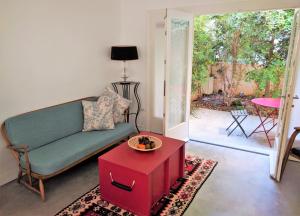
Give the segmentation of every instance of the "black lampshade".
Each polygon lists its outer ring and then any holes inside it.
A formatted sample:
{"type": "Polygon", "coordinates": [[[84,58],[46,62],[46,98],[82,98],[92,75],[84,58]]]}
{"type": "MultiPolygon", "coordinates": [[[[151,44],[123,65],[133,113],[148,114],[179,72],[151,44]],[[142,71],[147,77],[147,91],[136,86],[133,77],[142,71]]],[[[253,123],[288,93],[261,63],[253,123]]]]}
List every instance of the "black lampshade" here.
{"type": "Polygon", "coordinates": [[[130,60],[134,60],[138,59],[138,55],[137,48],[136,46],[113,46],[111,49],[111,59],[114,60],[121,60],[125,61],[130,60]]]}

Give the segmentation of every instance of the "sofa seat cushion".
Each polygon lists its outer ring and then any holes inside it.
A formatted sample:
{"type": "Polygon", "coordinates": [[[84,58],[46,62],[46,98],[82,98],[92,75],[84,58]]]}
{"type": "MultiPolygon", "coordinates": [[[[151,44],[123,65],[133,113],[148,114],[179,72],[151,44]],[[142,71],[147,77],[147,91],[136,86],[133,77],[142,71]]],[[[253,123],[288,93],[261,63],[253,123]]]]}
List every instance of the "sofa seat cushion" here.
{"type": "MultiPolygon", "coordinates": [[[[117,141],[124,137],[125,137],[136,131],[134,127],[130,124],[126,123],[117,124],[114,130],[99,131],[83,132],[79,132],[75,134],[53,142],[33,150],[29,152],[29,158],[32,172],[43,175],[48,175],[53,173],[77,161],[90,154],[107,145],[117,141]]],[[[23,155],[21,158],[21,165],[25,168],[25,159],[23,155]]]]}

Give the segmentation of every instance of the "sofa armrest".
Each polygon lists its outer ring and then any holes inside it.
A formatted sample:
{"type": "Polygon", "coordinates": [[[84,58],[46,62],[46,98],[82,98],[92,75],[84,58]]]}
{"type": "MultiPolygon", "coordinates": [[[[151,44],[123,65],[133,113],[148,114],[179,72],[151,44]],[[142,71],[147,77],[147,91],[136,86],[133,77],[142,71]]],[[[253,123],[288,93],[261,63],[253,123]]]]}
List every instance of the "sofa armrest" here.
{"type": "Polygon", "coordinates": [[[28,151],[29,153],[29,149],[28,145],[19,145],[17,146],[9,145],[8,148],[16,152],[17,152],[19,161],[18,160],[19,165],[19,169],[25,169],[26,173],[28,177],[29,184],[32,185],[31,176],[31,169],[29,157],[28,151]],[[25,160],[25,168],[21,166],[20,158],[23,153],[25,160]]]}
{"type": "Polygon", "coordinates": [[[9,145],[8,148],[17,152],[17,153],[21,153],[25,154],[28,153],[29,147],[26,145],[21,145],[17,146],[9,145]]]}

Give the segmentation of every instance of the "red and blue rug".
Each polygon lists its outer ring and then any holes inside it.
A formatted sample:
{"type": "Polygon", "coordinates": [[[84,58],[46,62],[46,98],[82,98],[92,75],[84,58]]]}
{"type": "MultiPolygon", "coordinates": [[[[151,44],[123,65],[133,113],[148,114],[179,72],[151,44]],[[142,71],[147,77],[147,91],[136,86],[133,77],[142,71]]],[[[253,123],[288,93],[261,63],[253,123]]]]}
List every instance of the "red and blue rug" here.
{"type": "MultiPolygon", "coordinates": [[[[212,172],[217,163],[217,161],[201,159],[197,157],[187,156],[185,162],[185,176],[177,180],[177,182],[171,187],[169,195],[164,197],[154,205],[151,211],[153,215],[161,215],[168,216],[166,215],[179,216],[183,214],[193,200],[198,191],[212,172]]],[[[128,211],[101,199],[101,195],[99,191],[99,186],[97,186],[76,200],[58,213],[55,216],[134,216],[134,214],[128,211]]]]}

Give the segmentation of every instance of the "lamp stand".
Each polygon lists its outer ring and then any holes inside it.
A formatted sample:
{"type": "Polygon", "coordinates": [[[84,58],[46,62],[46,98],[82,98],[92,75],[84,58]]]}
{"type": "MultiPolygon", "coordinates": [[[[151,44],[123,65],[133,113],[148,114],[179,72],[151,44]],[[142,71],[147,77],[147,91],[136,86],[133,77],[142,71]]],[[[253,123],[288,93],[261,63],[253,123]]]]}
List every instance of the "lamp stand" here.
{"type": "Polygon", "coordinates": [[[123,64],[123,74],[121,78],[123,79],[123,82],[127,82],[128,77],[126,73],[126,62],[124,59],[123,64]]]}

